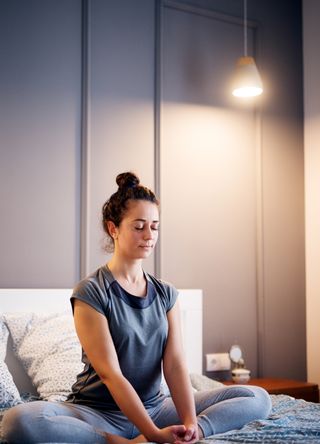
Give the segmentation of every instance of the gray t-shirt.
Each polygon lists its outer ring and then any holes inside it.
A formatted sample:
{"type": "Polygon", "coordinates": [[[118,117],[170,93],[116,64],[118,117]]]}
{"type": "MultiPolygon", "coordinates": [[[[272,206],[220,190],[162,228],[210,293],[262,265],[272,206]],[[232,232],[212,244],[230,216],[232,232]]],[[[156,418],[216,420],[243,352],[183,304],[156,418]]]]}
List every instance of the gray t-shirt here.
{"type": "MultiPolygon", "coordinates": [[[[94,273],[80,282],[75,288],[71,297],[72,307],[75,298],[84,301],[106,317],[108,321],[110,331],[115,347],[122,372],[135,389],[146,408],[152,407],[157,404],[160,396],[161,365],[166,343],[168,332],[167,312],[172,308],[176,301],[178,292],[174,287],[144,272],[147,282],[147,297],[137,297],[130,294],[120,286],[107,267],[103,266],[94,273]]],[[[119,410],[107,387],[103,384],[88,359],[83,349],[82,351],[82,361],[84,365],[84,369],[78,376],[67,401],[74,403],[86,405],[99,410],[119,410]]]]}

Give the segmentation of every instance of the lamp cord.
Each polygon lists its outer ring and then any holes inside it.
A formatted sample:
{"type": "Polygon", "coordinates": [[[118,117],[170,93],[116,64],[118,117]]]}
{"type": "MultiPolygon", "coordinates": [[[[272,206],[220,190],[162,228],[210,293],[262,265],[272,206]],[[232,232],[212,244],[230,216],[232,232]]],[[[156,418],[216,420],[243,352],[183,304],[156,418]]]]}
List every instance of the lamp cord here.
{"type": "Polygon", "coordinates": [[[247,56],[247,0],[244,0],[244,56],[247,56]]]}

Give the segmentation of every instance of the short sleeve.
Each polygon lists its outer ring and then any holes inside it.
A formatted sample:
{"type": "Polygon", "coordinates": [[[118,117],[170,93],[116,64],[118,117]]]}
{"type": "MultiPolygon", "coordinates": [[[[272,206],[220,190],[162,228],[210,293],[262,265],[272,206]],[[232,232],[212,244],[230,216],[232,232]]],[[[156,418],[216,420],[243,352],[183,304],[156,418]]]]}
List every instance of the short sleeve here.
{"type": "Polygon", "coordinates": [[[72,309],[74,309],[74,300],[77,299],[82,301],[86,303],[100,313],[108,317],[108,314],[110,302],[108,296],[104,290],[95,282],[88,278],[79,282],[79,283],[74,289],[72,295],[70,299],[72,305],[72,309]]]}
{"type": "Polygon", "coordinates": [[[166,312],[170,311],[171,309],[174,305],[177,299],[178,295],[178,290],[173,286],[167,283],[163,282],[161,283],[163,284],[165,291],[165,296],[166,294],[165,301],[165,306],[166,312]]]}

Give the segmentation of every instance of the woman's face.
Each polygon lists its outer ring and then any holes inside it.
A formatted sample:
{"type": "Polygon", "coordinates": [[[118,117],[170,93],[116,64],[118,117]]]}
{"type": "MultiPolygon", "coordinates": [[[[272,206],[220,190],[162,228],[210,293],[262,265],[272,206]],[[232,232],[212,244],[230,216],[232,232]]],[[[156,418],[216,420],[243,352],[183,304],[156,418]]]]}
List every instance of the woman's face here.
{"type": "Polygon", "coordinates": [[[159,218],[159,213],[158,206],[151,202],[143,200],[129,200],[127,204],[127,210],[119,226],[120,227],[114,227],[115,253],[119,253],[124,257],[128,259],[143,259],[148,257],[153,250],[158,240],[159,218]]]}

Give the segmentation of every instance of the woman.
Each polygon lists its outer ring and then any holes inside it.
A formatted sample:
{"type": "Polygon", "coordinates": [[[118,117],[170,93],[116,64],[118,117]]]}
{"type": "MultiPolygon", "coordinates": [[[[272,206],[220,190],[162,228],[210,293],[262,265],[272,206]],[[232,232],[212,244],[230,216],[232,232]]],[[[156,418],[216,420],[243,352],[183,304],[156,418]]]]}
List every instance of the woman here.
{"type": "Polygon", "coordinates": [[[270,400],[268,394],[258,387],[242,386],[228,387],[214,391],[193,393],[184,360],[181,342],[177,293],[175,288],[143,271],[142,261],[150,255],[157,242],[159,225],[159,204],[153,192],[139,184],[139,179],[132,173],[124,173],[117,176],[118,189],[103,206],[103,226],[113,248],[113,254],[110,261],[77,285],[71,298],[76,330],[83,349],[84,370],[78,377],[66,402],[54,403],[41,401],[14,407],[6,414],[3,425],[5,436],[9,442],[30,442],[107,443],[116,444],[151,441],[162,443],[193,443],[204,437],[217,433],[240,427],[251,420],[266,417],[270,410],[270,400]],[[164,396],[160,390],[161,370],[162,366],[171,396],[164,396]]]}

